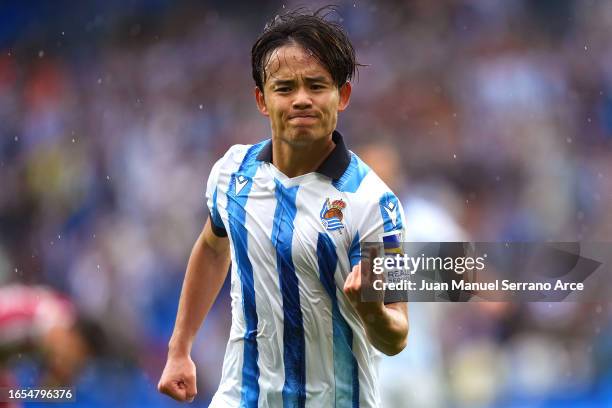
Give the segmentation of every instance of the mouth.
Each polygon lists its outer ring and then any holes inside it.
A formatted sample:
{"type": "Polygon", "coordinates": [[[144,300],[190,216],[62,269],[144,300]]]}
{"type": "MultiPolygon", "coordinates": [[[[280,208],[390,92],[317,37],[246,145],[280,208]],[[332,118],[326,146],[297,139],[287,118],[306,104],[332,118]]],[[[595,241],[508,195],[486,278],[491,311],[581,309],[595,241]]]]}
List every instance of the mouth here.
{"type": "Polygon", "coordinates": [[[289,120],[299,118],[316,118],[316,115],[312,114],[295,114],[289,116],[289,120]]]}
{"type": "Polygon", "coordinates": [[[289,123],[290,123],[295,126],[307,126],[315,124],[317,122],[317,118],[313,116],[295,116],[289,119],[289,123]]]}
{"type": "Polygon", "coordinates": [[[314,118],[318,117],[317,113],[314,111],[309,111],[303,110],[305,111],[299,111],[289,114],[288,118],[289,120],[299,118],[314,118]]]}
{"type": "Polygon", "coordinates": [[[312,114],[295,114],[289,116],[288,119],[289,122],[295,125],[309,125],[315,123],[318,119],[316,115],[312,114]]]}

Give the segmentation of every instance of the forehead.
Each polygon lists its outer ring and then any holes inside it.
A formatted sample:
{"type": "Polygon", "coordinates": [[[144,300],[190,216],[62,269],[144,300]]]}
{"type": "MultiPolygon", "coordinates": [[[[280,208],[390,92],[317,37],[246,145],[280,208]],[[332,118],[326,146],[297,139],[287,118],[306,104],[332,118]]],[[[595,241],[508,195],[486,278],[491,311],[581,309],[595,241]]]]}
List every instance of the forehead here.
{"type": "Polygon", "coordinates": [[[277,79],[286,80],[295,78],[299,76],[318,77],[322,76],[331,81],[332,79],[331,75],[328,71],[311,52],[298,45],[285,45],[272,51],[265,65],[266,81],[277,79]]]}

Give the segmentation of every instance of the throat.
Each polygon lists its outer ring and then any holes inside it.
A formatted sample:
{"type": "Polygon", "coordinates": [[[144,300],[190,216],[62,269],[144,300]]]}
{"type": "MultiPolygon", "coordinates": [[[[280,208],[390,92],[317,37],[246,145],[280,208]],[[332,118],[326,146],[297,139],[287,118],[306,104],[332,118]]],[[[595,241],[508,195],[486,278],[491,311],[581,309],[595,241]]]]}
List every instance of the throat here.
{"type": "Polygon", "coordinates": [[[280,139],[273,139],[272,152],[272,164],[284,174],[291,178],[296,177],[316,171],[334,149],[335,145],[331,137],[321,143],[313,143],[306,145],[297,146],[280,139]]]}

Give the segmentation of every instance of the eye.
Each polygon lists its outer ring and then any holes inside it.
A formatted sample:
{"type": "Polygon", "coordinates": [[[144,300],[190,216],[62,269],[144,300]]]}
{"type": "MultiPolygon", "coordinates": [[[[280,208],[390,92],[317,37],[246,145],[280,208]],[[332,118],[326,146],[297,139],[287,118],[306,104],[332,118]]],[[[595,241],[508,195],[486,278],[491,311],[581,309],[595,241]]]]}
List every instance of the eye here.
{"type": "Polygon", "coordinates": [[[282,87],[278,87],[274,90],[277,92],[282,93],[286,93],[290,91],[292,89],[289,87],[284,86],[282,87]]]}
{"type": "Polygon", "coordinates": [[[311,84],[311,89],[316,90],[323,89],[324,87],[324,85],[320,84],[313,84],[312,86],[311,84]]]}

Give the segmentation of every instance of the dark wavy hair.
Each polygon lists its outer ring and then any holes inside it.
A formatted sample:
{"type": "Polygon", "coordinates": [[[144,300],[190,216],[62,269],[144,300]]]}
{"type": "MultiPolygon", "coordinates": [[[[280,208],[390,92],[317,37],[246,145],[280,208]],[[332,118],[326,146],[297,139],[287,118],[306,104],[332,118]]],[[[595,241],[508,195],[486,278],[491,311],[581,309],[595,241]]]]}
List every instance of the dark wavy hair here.
{"type": "Polygon", "coordinates": [[[337,6],[325,6],[313,12],[308,12],[303,7],[278,16],[266,24],[263,32],[255,42],[251,51],[252,73],[256,86],[263,92],[266,75],[265,68],[274,50],[288,44],[296,44],[308,51],[329,71],[335,84],[340,87],[355,76],[357,64],[354,49],[346,33],[339,23],[328,20],[329,15],[337,12],[337,6]]]}

